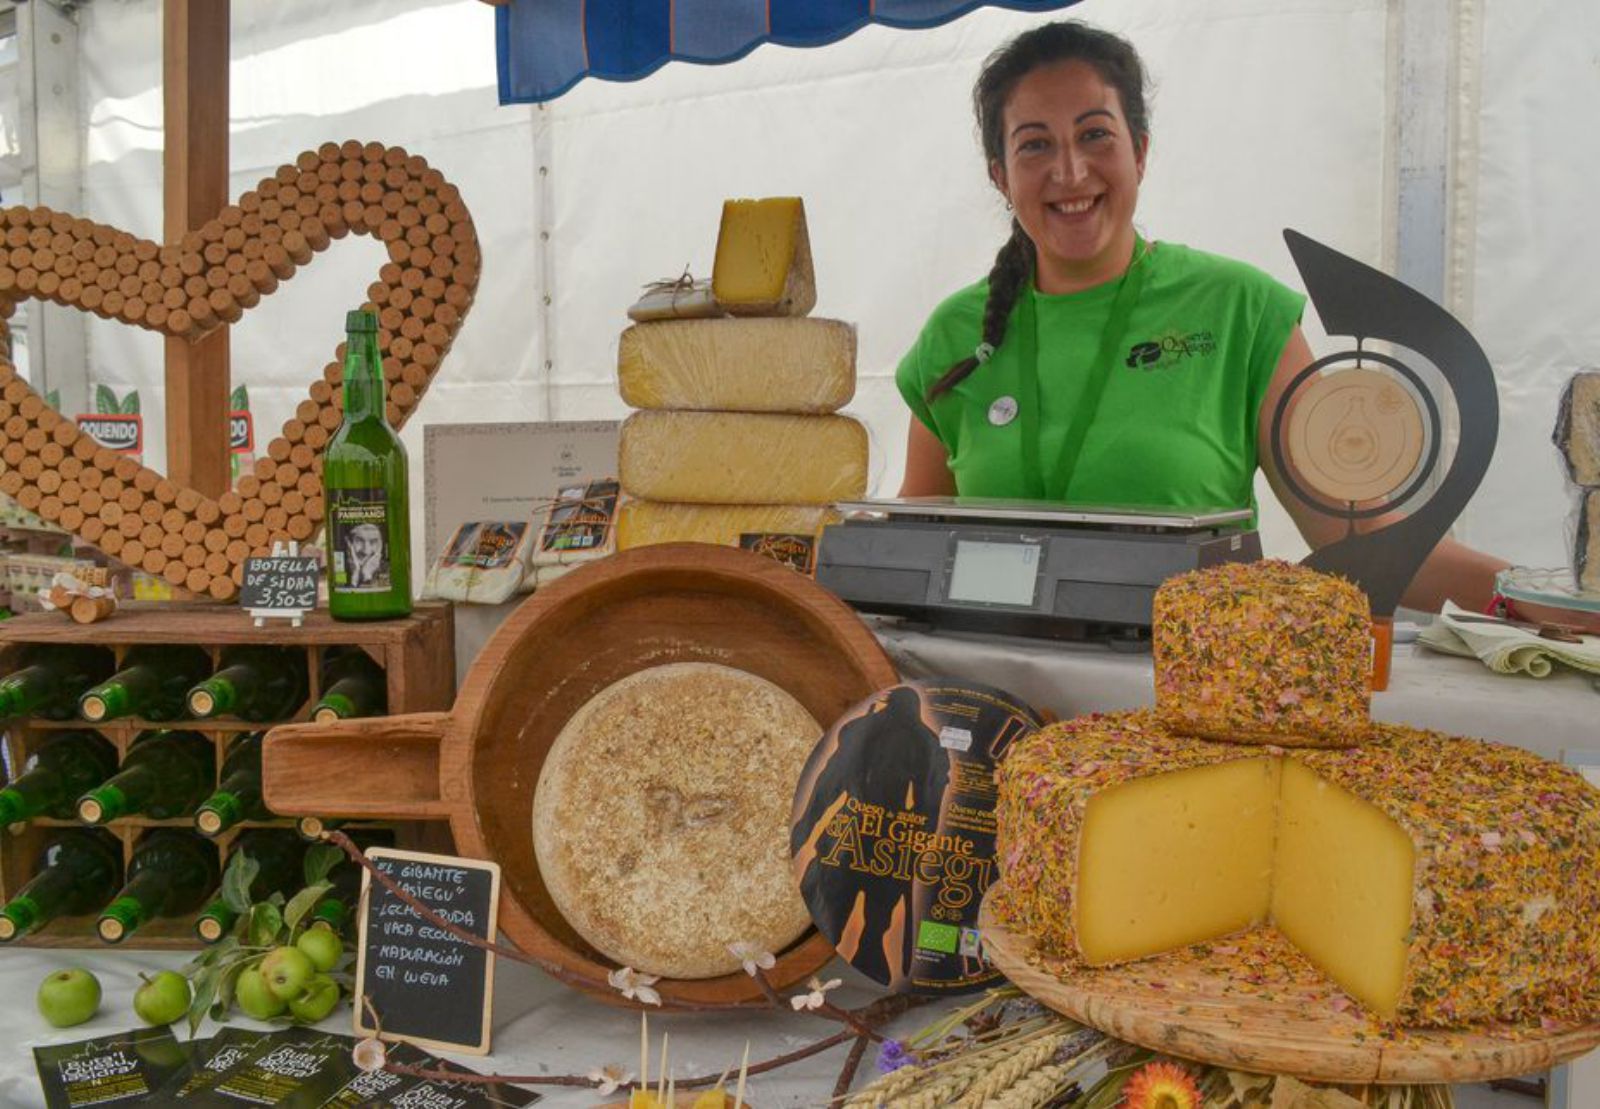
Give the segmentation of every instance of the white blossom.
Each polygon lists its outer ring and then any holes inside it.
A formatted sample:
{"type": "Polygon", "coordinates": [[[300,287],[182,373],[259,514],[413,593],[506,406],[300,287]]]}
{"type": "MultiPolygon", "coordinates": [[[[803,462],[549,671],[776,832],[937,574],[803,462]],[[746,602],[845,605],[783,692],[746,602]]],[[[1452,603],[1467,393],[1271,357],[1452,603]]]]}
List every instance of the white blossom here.
{"type": "Polygon", "coordinates": [[[776,960],[773,954],[762,949],[759,945],[746,941],[739,941],[728,945],[729,952],[740,960],[745,973],[755,978],[758,970],[771,970],[775,965],[776,960]]]}
{"type": "Polygon", "coordinates": [[[659,993],[651,987],[660,977],[640,973],[629,967],[623,967],[608,973],[608,983],[620,992],[624,998],[637,1001],[648,1005],[661,1006],[661,999],[659,993]]]}
{"type": "Polygon", "coordinates": [[[813,975],[807,983],[810,992],[793,996],[790,1000],[794,1011],[814,1010],[821,1008],[825,1003],[825,993],[841,985],[843,980],[836,978],[823,982],[813,975]]]}
{"type": "Polygon", "coordinates": [[[589,1071],[585,1077],[596,1084],[598,1094],[604,1096],[615,1092],[618,1088],[632,1081],[632,1072],[626,1072],[620,1067],[613,1065],[606,1066],[589,1071]]]}

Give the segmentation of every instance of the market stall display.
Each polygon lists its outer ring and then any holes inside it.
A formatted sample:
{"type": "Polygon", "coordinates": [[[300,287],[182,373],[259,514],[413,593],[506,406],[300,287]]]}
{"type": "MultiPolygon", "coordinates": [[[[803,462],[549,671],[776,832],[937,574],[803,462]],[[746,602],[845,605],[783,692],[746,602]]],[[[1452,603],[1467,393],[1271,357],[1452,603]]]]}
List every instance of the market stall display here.
{"type": "MultiPolygon", "coordinates": [[[[16,827],[0,846],[0,899],[9,901],[41,871],[69,829],[105,821],[101,842],[113,843],[118,874],[155,830],[191,836],[219,870],[252,829],[293,825],[261,809],[253,762],[261,752],[254,736],[278,720],[307,719],[315,706],[382,708],[383,701],[343,694],[359,676],[381,685],[383,699],[401,711],[444,707],[453,693],[453,617],[448,606],[427,605],[405,620],[359,625],[335,624],[324,615],[312,615],[302,627],[254,628],[237,609],[212,606],[123,608],[111,621],[84,626],[47,613],[0,623],[0,668],[9,672],[51,661],[49,682],[0,678],[0,690],[19,689],[8,698],[7,765],[47,765],[56,783],[22,808],[0,800],[16,827]],[[104,719],[89,727],[79,717],[80,698],[105,707],[104,719]],[[199,666],[163,683],[168,661],[194,658],[199,666]],[[349,672],[351,651],[362,655],[361,676],[349,672]],[[206,716],[192,719],[196,699],[206,716]],[[129,711],[112,708],[127,698],[129,711]]],[[[93,945],[94,919],[110,898],[85,894],[80,905],[67,898],[57,919],[0,924],[3,938],[52,948],[93,945]]],[[[194,946],[197,913],[216,888],[214,881],[181,913],[121,927],[127,946],[165,948],[194,946]]],[[[409,829],[408,841],[437,843],[440,830],[409,829]]]]}
{"type": "MultiPolygon", "coordinates": [[[[526,601],[501,627],[474,663],[452,712],[274,729],[267,742],[264,775],[266,801],[277,812],[450,820],[459,854],[499,862],[504,876],[500,928],[518,947],[564,981],[614,1002],[619,996],[606,977],[619,968],[590,947],[556,907],[534,850],[535,791],[552,746],[573,717],[599,693],[645,670],[677,663],[711,663],[743,672],[781,688],[816,721],[832,721],[853,702],[894,681],[894,670],[871,633],[847,607],[799,574],[746,552],[688,544],[672,544],[628,552],[577,569],[526,601]],[[369,757],[375,743],[386,753],[380,761],[369,757]]],[[[764,1002],[755,980],[738,969],[706,979],[664,978],[655,986],[666,1006],[764,1002]]],[[[812,932],[779,954],[771,978],[781,989],[815,972],[833,951],[825,938],[812,932]]],[[[767,800],[781,816],[787,812],[793,786],[767,800]]]]}

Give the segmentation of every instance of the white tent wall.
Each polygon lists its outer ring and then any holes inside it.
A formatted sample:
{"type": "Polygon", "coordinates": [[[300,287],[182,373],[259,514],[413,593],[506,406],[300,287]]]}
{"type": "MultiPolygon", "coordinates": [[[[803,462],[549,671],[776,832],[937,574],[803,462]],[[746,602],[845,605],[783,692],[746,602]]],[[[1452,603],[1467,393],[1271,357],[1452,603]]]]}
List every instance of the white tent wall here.
{"type": "MultiPolygon", "coordinates": [[[[613,364],[626,306],[649,280],[709,269],[723,196],[804,195],[819,276],[818,314],[853,320],[860,328],[859,389],[851,408],[873,432],[873,492],[890,495],[898,488],[907,417],[891,381],[896,362],[937,300],[983,274],[1004,234],[1005,214],[984,173],[966,98],[983,56],[1013,33],[1046,18],[987,8],[927,32],[870,27],[821,50],[762,47],[730,66],[669,65],[641,83],[584,82],[546,108],[498,107],[494,95],[492,11],[476,0],[355,0],[333,8],[306,0],[234,0],[231,189],[244,190],[285,160],[328,139],[379,139],[424,155],[461,187],[483,240],[485,267],[474,311],[407,434],[419,483],[422,423],[622,417],[613,364]]],[[[1291,226],[1375,266],[1394,267],[1396,0],[1088,0],[1067,13],[1128,34],[1144,53],[1154,80],[1152,151],[1138,218],[1145,234],[1243,258],[1299,287],[1279,232],[1291,226]]],[[[1478,237],[1458,260],[1457,287],[1474,290],[1467,315],[1501,372],[1508,413],[1496,475],[1467,515],[1465,538],[1523,560],[1559,561],[1560,535],[1541,537],[1533,519],[1563,499],[1546,444],[1534,459],[1512,445],[1544,442],[1554,402],[1554,361],[1530,349],[1563,334],[1498,306],[1550,303],[1550,281],[1518,279],[1553,249],[1530,250],[1519,225],[1548,219],[1552,239],[1576,223],[1584,174],[1572,174],[1558,192],[1574,219],[1557,219],[1524,183],[1540,167],[1574,145],[1554,120],[1594,118],[1597,97],[1574,103],[1555,67],[1526,64],[1539,49],[1579,55],[1599,19],[1574,0],[1546,0],[1548,19],[1534,19],[1504,0],[1484,15],[1481,145],[1510,144],[1517,158],[1480,158],[1476,180],[1457,180],[1478,237]],[[1542,510],[1526,487],[1553,484],[1542,510]],[[1523,523],[1506,524],[1511,489],[1523,523]],[[1530,112],[1562,113],[1530,126],[1530,112]]],[[[151,237],[160,235],[160,24],[158,0],[95,0],[81,9],[88,214],[151,237]]],[[[339,340],[340,313],[360,296],[380,257],[371,240],[343,241],[234,327],[234,379],[248,386],[263,442],[292,410],[339,340]]],[[[161,345],[153,336],[97,322],[90,336],[94,379],[145,395],[151,461],[162,463],[161,345]]],[[[1263,527],[1269,552],[1296,557],[1304,547],[1263,488],[1263,527]]],[[[1325,352],[1347,344],[1326,338],[1308,314],[1312,347],[1325,352]]],[[[1600,326],[1591,301],[1588,319],[1571,316],[1573,334],[1600,326]]]]}
{"type": "Polygon", "coordinates": [[[1569,560],[1568,517],[1574,509],[1551,438],[1561,387],[1575,369],[1600,367],[1600,280],[1594,276],[1600,229],[1596,188],[1600,169],[1600,6],[1585,0],[1486,0],[1468,25],[1481,45],[1481,72],[1476,75],[1478,103],[1467,106],[1476,131],[1462,147],[1456,265],[1460,300],[1454,305],[1489,355],[1500,385],[1501,425],[1493,467],[1456,529],[1462,540],[1528,565],[1558,566],[1569,560]]]}

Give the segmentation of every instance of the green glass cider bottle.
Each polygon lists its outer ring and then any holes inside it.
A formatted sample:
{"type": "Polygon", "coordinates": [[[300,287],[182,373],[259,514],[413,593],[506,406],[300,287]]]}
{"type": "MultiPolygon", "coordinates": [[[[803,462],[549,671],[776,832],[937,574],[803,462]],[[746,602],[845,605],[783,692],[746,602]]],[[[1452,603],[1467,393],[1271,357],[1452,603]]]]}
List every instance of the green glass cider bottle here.
{"type": "Polygon", "coordinates": [[[211,672],[210,656],[203,648],[192,645],[155,645],[138,645],[129,650],[120,669],[109,678],[85,692],[79,702],[79,711],[83,718],[95,722],[130,716],[152,721],[178,720],[187,710],[187,692],[211,672]]]}
{"type": "Polygon", "coordinates": [[[96,826],[124,816],[139,815],[158,820],[185,816],[193,812],[213,789],[215,771],[214,748],[208,738],[191,731],[142,732],[132,743],[118,773],[82,795],[75,806],[79,821],[96,826]]]}
{"type": "Polygon", "coordinates": [[[306,699],[308,667],[305,652],[297,648],[242,644],[224,649],[218,670],[189,691],[187,698],[189,711],[199,719],[230,715],[252,722],[289,719],[301,706],[306,699]]]}
{"type": "Polygon", "coordinates": [[[181,916],[198,908],[220,880],[217,849],[213,843],[184,830],[158,829],[145,834],[136,845],[127,870],[127,881],[97,920],[97,932],[104,942],[117,944],[153,918],[181,916]]]}
{"type": "Polygon", "coordinates": [[[43,816],[60,819],[72,819],[78,796],[112,776],[117,771],[117,752],[112,743],[95,732],[74,730],[46,734],[24,765],[23,772],[0,792],[0,826],[43,816]]]}
{"type": "Polygon", "coordinates": [[[195,817],[195,827],[202,834],[213,837],[243,820],[268,819],[271,815],[262,798],[261,765],[263,733],[244,733],[234,738],[227,747],[218,787],[200,806],[195,817]]]}
{"type": "Polygon", "coordinates": [[[99,646],[67,644],[40,644],[26,647],[21,666],[0,678],[0,717],[30,715],[53,720],[69,720],[77,715],[79,697],[87,688],[106,679],[116,667],[111,649],[99,646]]]}
{"type": "Polygon", "coordinates": [[[328,723],[341,719],[386,715],[387,710],[387,684],[384,671],[374,659],[358,647],[328,649],[320,674],[321,696],[310,712],[314,722],[328,723]]]}
{"type": "Polygon", "coordinates": [[[100,910],[111,900],[123,880],[122,844],[110,833],[97,829],[62,829],[53,832],[36,859],[34,875],[0,911],[0,941],[7,941],[27,935],[60,916],[76,916],[100,910]]]}
{"type": "MultiPolygon", "coordinates": [[[[282,892],[286,900],[299,890],[306,844],[290,829],[253,829],[242,833],[230,848],[228,866],[234,866],[234,858],[241,855],[256,862],[258,869],[248,888],[248,897],[252,903],[264,900],[275,892],[282,892]]],[[[222,939],[232,928],[240,913],[227,903],[221,888],[215,891],[195,923],[195,933],[204,943],[214,943],[222,939]]]]}
{"type": "Polygon", "coordinates": [[[339,620],[389,619],[408,615],[412,608],[410,563],[408,466],[405,448],[385,417],[385,394],[375,314],[359,310],[348,313],[346,351],[343,364],[343,422],[326,447],[323,466],[326,520],[325,532],[330,572],[328,589],[330,615],[339,620]]]}

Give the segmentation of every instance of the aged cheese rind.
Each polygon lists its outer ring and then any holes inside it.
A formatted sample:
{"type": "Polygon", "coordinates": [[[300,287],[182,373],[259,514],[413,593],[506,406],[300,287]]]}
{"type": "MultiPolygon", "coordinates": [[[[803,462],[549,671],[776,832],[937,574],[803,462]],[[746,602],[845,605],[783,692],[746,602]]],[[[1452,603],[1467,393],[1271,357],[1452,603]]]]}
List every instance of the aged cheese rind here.
{"type": "Polygon", "coordinates": [[[713,268],[712,289],[715,299],[729,314],[763,316],[804,316],[815,306],[816,294],[810,247],[802,200],[793,196],[755,200],[741,199],[724,201],[713,268]]]}
{"type": "Polygon", "coordinates": [[[548,754],[533,801],[533,838],[540,874],[559,912],[582,938],[609,959],[646,973],[678,978],[704,978],[737,971],[741,965],[727,945],[748,941],[767,951],[779,952],[803,933],[811,921],[793,881],[788,855],[788,801],[822,728],[794,698],[774,684],[748,673],[708,663],[677,663],[641,671],[605,689],[584,705],[561,732],[548,754]]]}
{"type": "Polygon", "coordinates": [[[629,496],[647,500],[709,504],[825,504],[862,497],[867,485],[868,440],[864,426],[850,417],[648,410],[634,413],[624,424],[620,434],[619,467],[622,487],[629,496]]]}
{"type": "Polygon", "coordinates": [[[1152,643],[1157,713],[1167,726],[1184,734],[1236,743],[1339,747],[1363,742],[1370,724],[1371,615],[1369,601],[1355,584],[1280,560],[1226,564],[1170,577],[1157,591],[1153,603],[1152,643]]]}
{"type": "MultiPolygon", "coordinates": [[[[1411,870],[1405,891],[1395,894],[1395,876],[1402,868],[1401,835],[1384,847],[1380,826],[1355,807],[1324,806],[1318,816],[1337,823],[1330,840],[1384,855],[1372,865],[1344,869],[1353,899],[1367,898],[1391,936],[1386,948],[1370,936],[1340,940],[1330,921],[1305,952],[1342,986],[1384,1016],[1413,1026],[1449,1026],[1484,1020],[1586,1020],[1600,1014],[1600,793],[1571,770],[1520,749],[1392,725],[1376,725],[1372,742],[1359,748],[1273,751],[1177,736],[1143,711],[1075,719],[1046,729],[1014,750],[999,771],[998,850],[1004,880],[992,906],[999,920],[1032,936],[1045,954],[1088,963],[1079,935],[1080,902],[1094,901],[1095,893],[1083,884],[1086,816],[1098,797],[1127,782],[1264,757],[1296,763],[1283,778],[1305,771],[1383,815],[1411,846],[1411,870]],[[1381,995],[1383,968],[1399,962],[1401,983],[1391,1005],[1381,995]],[[1366,981],[1346,969],[1352,954],[1379,969],[1366,981]],[[1394,899],[1408,903],[1409,925],[1395,938],[1394,899]]],[[[1318,858],[1290,846],[1288,855],[1274,854],[1274,868],[1318,858]]],[[[1318,861],[1323,877],[1340,875],[1341,858],[1318,861]]],[[[1275,827],[1282,834],[1284,803],[1305,806],[1285,789],[1275,827]]],[[[1304,916],[1289,925],[1290,939],[1308,936],[1304,916]]],[[[1220,892],[1247,900],[1259,893],[1252,889],[1220,892]]],[[[1297,896],[1287,881],[1282,896],[1297,896]]],[[[1146,865],[1160,866],[1158,852],[1146,865]]]]}
{"type": "Polygon", "coordinates": [[[623,332],[619,344],[618,373],[621,396],[630,407],[761,412],[829,413],[850,402],[855,390],[856,328],[838,320],[803,318],[746,318],[718,320],[683,320],[633,325],[623,332]]]}
{"type": "Polygon", "coordinates": [[[1600,487],[1600,370],[1584,370],[1573,374],[1564,387],[1559,402],[1557,422],[1552,439],[1562,454],[1569,480],[1579,487],[1600,487]]]}
{"type": "Polygon", "coordinates": [[[1600,595],[1600,489],[1590,489],[1582,494],[1574,543],[1573,569],[1576,584],[1579,591],[1600,595]]]}
{"type": "Polygon", "coordinates": [[[625,502],[621,509],[618,522],[618,545],[621,550],[669,542],[694,542],[741,547],[744,537],[790,535],[819,536],[823,527],[840,519],[840,514],[830,508],[801,505],[705,505],[633,500],[625,502]]]}

